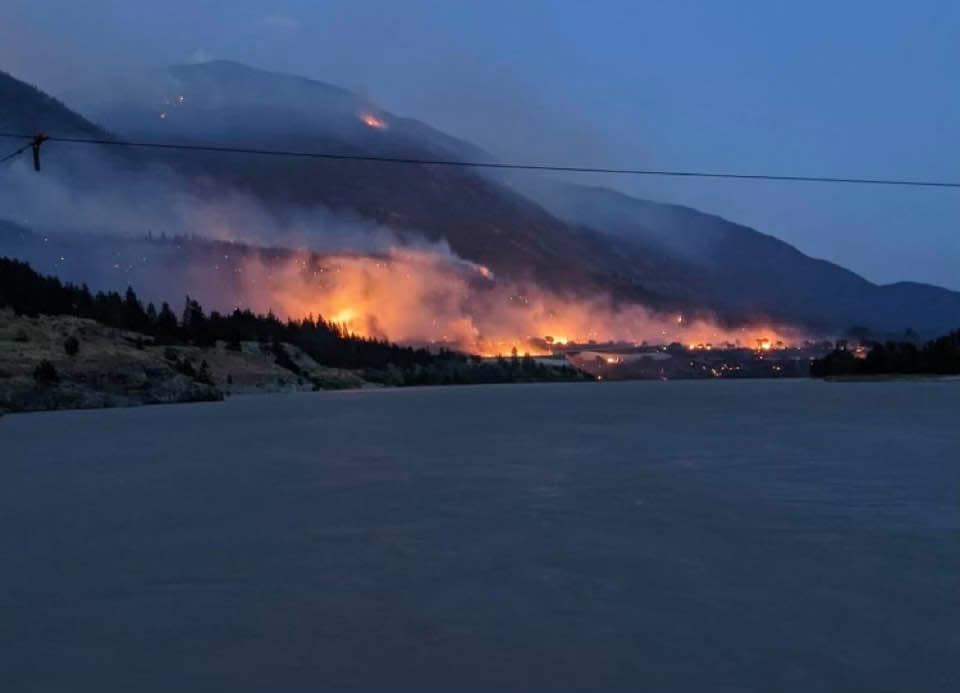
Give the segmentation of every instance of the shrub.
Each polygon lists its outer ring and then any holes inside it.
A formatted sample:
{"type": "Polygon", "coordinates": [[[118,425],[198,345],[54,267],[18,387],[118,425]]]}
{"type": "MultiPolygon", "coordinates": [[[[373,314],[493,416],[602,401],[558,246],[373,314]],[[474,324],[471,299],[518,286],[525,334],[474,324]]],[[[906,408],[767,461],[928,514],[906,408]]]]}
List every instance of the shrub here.
{"type": "Polygon", "coordinates": [[[59,382],[60,377],[54,365],[49,360],[42,360],[35,368],[33,372],[33,377],[36,383],[40,385],[51,385],[59,382]]]}
{"type": "Polygon", "coordinates": [[[275,362],[278,366],[290,371],[296,375],[300,376],[305,375],[299,366],[292,358],[282,343],[277,340],[274,340],[271,347],[271,350],[274,356],[275,362]]]}
{"type": "Polygon", "coordinates": [[[206,360],[203,360],[200,365],[199,369],[196,373],[195,380],[202,383],[210,385],[214,384],[212,376],[209,369],[209,365],[206,360]]]}
{"type": "Polygon", "coordinates": [[[185,359],[181,360],[176,360],[171,363],[172,367],[178,372],[192,379],[197,379],[197,373],[192,364],[189,360],[185,359]]]}

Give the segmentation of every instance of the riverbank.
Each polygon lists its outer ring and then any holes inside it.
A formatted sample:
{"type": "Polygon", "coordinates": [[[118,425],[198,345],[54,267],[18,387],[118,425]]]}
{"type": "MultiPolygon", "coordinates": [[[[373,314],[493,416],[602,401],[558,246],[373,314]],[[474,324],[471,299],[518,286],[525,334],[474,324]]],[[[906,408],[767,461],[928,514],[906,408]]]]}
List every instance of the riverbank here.
{"type": "Polygon", "coordinates": [[[167,303],[144,305],[130,286],[122,296],[116,292],[91,292],[88,287],[65,284],[55,277],[42,277],[26,263],[0,256],[0,320],[0,407],[20,411],[66,408],[92,408],[138,404],[219,399],[234,388],[279,389],[341,389],[346,387],[444,385],[580,381],[591,377],[573,367],[542,364],[527,355],[489,360],[450,349],[448,344],[415,347],[396,344],[381,337],[364,337],[351,332],[345,325],[318,317],[282,320],[271,313],[259,314],[239,307],[228,313],[205,312],[199,302],[187,296],[179,318],[167,303]]]}
{"type": "Polygon", "coordinates": [[[352,371],[322,367],[294,345],[280,344],[285,358],[280,360],[273,345],[242,341],[230,346],[220,341],[207,348],[184,345],[157,345],[151,336],[105,326],[92,320],[68,316],[17,316],[10,310],[0,310],[0,411],[15,412],[66,409],[83,409],[220,400],[232,394],[371,387],[370,383],[352,371]]]}
{"type": "Polygon", "coordinates": [[[825,382],[838,383],[878,383],[901,382],[960,382],[960,376],[954,375],[910,374],[873,374],[869,375],[864,374],[860,375],[845,375],[829,376],[822,378],[825,382]]]}

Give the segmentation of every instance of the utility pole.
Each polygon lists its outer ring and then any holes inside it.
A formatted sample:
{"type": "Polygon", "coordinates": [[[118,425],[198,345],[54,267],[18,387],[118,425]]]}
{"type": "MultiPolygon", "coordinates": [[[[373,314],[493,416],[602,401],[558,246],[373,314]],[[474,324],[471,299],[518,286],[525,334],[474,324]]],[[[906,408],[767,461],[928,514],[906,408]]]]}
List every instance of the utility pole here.
{"type": "Polygon", "coordinates": [[[34,170],[40,172],[40,147],[49,137],[40,131],[34,137],[31,143],[33,158],[34,170]]]}

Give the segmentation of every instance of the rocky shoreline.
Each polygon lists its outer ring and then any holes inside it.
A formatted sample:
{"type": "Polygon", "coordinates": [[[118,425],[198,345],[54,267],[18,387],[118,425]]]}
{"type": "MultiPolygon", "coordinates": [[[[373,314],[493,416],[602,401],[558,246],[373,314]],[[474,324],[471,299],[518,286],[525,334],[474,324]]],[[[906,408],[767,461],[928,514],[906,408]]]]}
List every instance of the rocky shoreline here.
{"type": "Polygon", "coordinates": [[[231,394],[368,387],[373,385],[351,371],[320,366],[294,345],[282,344],[284,366],[279,363],[274,345],[248,341],[230,345],[220,342],[210,347],[157,345],[150,336],[104,326],[96,321],[68,316],[17,316],[10,310],[0,312],[0,413],[71,409],[81,409],[220,400],[231,394]]]}

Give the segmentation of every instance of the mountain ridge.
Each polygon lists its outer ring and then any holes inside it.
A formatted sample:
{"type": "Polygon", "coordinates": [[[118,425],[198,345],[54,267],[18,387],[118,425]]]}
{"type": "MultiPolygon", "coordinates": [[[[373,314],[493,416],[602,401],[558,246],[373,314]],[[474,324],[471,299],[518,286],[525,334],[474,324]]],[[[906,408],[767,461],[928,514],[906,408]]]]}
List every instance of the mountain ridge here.
{"type": "Polygon", "coordinates": [[[825,259],[810,256],[785,241],[742,224],[686,206],[654,202],[606,188],[565,183],[545,183],[520,188],[567,222],[583,224],[607,234],[611,242],[624,243],[642,252],[655,248],[685,267],[680,270],[692,278],[693,295],[698,300],[711,296],[715,305],[737,312],[775,313],[803,324],[842,326],[866,325],[882,331],[919,330],[932,335],[960,323],[960,292],[921,282],[874,283],[849,269],[825,259]],[[911,311],[912,324],[907,324],[903,312],[905,302],[920,301],[911,311]]]}
{"type": "Polygon", "coordinates": [[[40,132],[65,136],[86,136],[99,139],[110,138],[110,134],[86,118],[68,108],[65,104],[36,87],[0,70],[0,130],[8,133],[30,135],[40,132]]]}
{"type": "MultiPolygon", "coordinates": [[[[167,164],[198,190],[227,188],[253,195],[281,217],[291,209],[321,205],[335,211],[347,211],[399,231],[446,242],[456,254],[508,276],[531,278],[551,289],[576,293],[607,292],[616,300],[644,303],[659,311],[708,311],[727,321],[780,320],[833,331],[858,325],[889,332],[910,329],[939,334],[960,324],[960,293],[916,281],[877,285],[842,266],[809,256],[777,237],[693,208],[644,200],[609,188],[540,182],[523,185],[502,181],[465,167],[269,158],[177,152],[151,153],[150,161],[167,164]]],[[[342,87],[294,75],[264,71],[227,60],[168,68],[161,85],[144,87],[145,102],[132,101],[99,118],[119,137],[144,137],[362,155],[385,154],[477,160],[490,157],[482,149],[413,119],[399,117],[342,87]]],[[[33,94],[20,91],[51,108],[70,109],[38,91],[33,94]]],[[[107,133],[86,119],[66,120],[107,133]]],[[[16,78],[0,74],[0,95],[5,82],[16,78]]]]}

